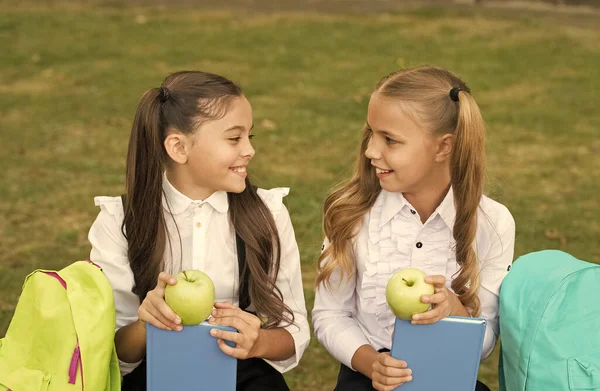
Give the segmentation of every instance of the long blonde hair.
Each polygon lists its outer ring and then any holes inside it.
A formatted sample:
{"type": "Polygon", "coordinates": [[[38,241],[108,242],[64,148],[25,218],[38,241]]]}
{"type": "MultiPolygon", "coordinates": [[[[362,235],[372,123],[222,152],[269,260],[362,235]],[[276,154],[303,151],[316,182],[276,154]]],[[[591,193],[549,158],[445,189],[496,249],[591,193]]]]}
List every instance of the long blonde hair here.
{"type": "MultiPolygon", "coordinates": [[[[453,230],[453,235],[456,242],[456,259],[460,268],[451,285],[463,305],[468,308],[472,315],[480,315],[480,303],[477,293],[480,286],[479,271],[476,254],[473,245],[477,229],[477,212],[483,192],[485,151],[485,125],[478,106],[470,94],[470,90],[464,82],[452,73],[442,68],[425,66],[400,70],[384,77],[378,84],[373,93],[392,98],[410,105],[415,111],[416,118],[427,126],[434,135],[455,134],[451,162],[451,184],[454,194],[456,214],[453,230]],[[456,101],[450,98],[450,90],[457,88],[456,101]]],[[[333,272],[339,269],[342,281],[354,278],[355,268],[352,241],[359,229],[365,215],[375,202],[381,190],[377,177],[365,153],[371,136],[370,130],[364,125],[360,149],[351,179],[332,192],[327,198],[324,205],[324,232],[331,244],[325,248],[319,259],[317,282],[331,288],[330,279],[333,272]]]]}

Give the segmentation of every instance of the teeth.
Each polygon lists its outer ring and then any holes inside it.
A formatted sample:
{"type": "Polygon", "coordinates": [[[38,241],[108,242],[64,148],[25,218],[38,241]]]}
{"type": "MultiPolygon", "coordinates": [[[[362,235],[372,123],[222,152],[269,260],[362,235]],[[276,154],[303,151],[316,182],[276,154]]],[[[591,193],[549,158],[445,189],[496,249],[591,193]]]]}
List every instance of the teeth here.
{"type": "Polygon", "coordinates": [[[376,173],[379,174],[383,174],[391,172],[393,170],[383,170],[379,168],[376,168],[376,173]]]}
{"type": "Polygon", "coordinates": [[[246,167],[236,167],[231,169],[234,171],[237,172],[246,172],[246,167]]]}

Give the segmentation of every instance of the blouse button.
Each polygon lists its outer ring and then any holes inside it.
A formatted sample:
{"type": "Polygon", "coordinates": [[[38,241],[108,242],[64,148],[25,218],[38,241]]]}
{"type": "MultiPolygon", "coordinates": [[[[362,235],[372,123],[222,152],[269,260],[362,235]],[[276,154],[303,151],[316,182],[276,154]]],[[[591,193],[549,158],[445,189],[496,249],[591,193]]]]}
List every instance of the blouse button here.
{"type": "Polygon", "coordinates": [[[413,209],[410,210],[411,214],[415,215],[416,213],[417,212],[413,209]]]}
{"type": "Polygon", "coordinates": [[[423,245],[422,242],[417,242],[416,245],[416,247],[420,249],[420,247],[421,249],[423,245]]]}
{"type": "Polygon", "coordinates": [[[200,228],[202,226],[201,222],[196,222],[195,226],[196,224],[196,227],[200,228]]]}

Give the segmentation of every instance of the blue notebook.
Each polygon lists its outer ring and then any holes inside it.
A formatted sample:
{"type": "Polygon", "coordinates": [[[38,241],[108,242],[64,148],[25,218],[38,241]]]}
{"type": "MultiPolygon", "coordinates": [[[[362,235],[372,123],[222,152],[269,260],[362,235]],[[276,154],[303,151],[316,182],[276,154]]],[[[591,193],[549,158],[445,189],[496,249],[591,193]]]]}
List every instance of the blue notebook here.
{"type": "Polygon", "coordinates": [[[161,330],[147,323],[146,337],[147,345],[146,357],[147,365],[147,391],[179,390],[188,391],[212,390],[229,391],[235,391],[236,387],[237,367],[237,360],[221,351],[217,344],[217,339],[209,334],[210,329],[215,328],[236,332],[234,328],[210,325],[206,322],[195,326],[184,326],[181,332],[161,330]]]}
{"type": "Polygon", "coordinates": [[[391,353],[392,357],[406,361],[408,366],[412,371],[413,380],[395,389],[401,391],[429,391],[433,390],[456,391],[470,391],[475,390],[486,325],[486,320],[482,318],[448,317],[433,324],[427,325],[413,325],[408,321],[396,318],[391,353]]]}

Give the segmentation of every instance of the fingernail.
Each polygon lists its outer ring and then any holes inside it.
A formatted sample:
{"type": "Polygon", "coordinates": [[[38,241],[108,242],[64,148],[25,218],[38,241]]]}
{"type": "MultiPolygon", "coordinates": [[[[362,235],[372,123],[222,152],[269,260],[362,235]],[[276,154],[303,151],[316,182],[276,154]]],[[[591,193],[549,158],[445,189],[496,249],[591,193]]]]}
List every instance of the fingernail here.
{"type": "Polygon", "coordinates": [[[175,318],[175,323],[178,324],[182,323],[181,322],[181,319],[178,317],[175,318]]]}
{"type": "Polygon", "coordinates": [[[216,316],[217,314],[217,310],[213,310],[212,313],[213,316],[216,316]]]}
{"type": "Polygon", "coordinates": [[[169,281],[170,284],[175,284],[176,282],[176,280],[174,279],[172,279],[170,280],[169,281]]]}
{"type": "Polygon", "coordinates": [[[211,329],[210,332],[210,333],[212,336],[216,336],[217,333],[215,329],[211,329]]]}
{"type": "Polygon", "coordinates": [[[408,379],[408,381],[412,381],[413,379],[411,375],[408,379]]]}
{"type": "Polygon", "coordinates": [[[177,326],[176,329],[178,331],[182,331],[182,327],[181,326],[177,326]]]}

